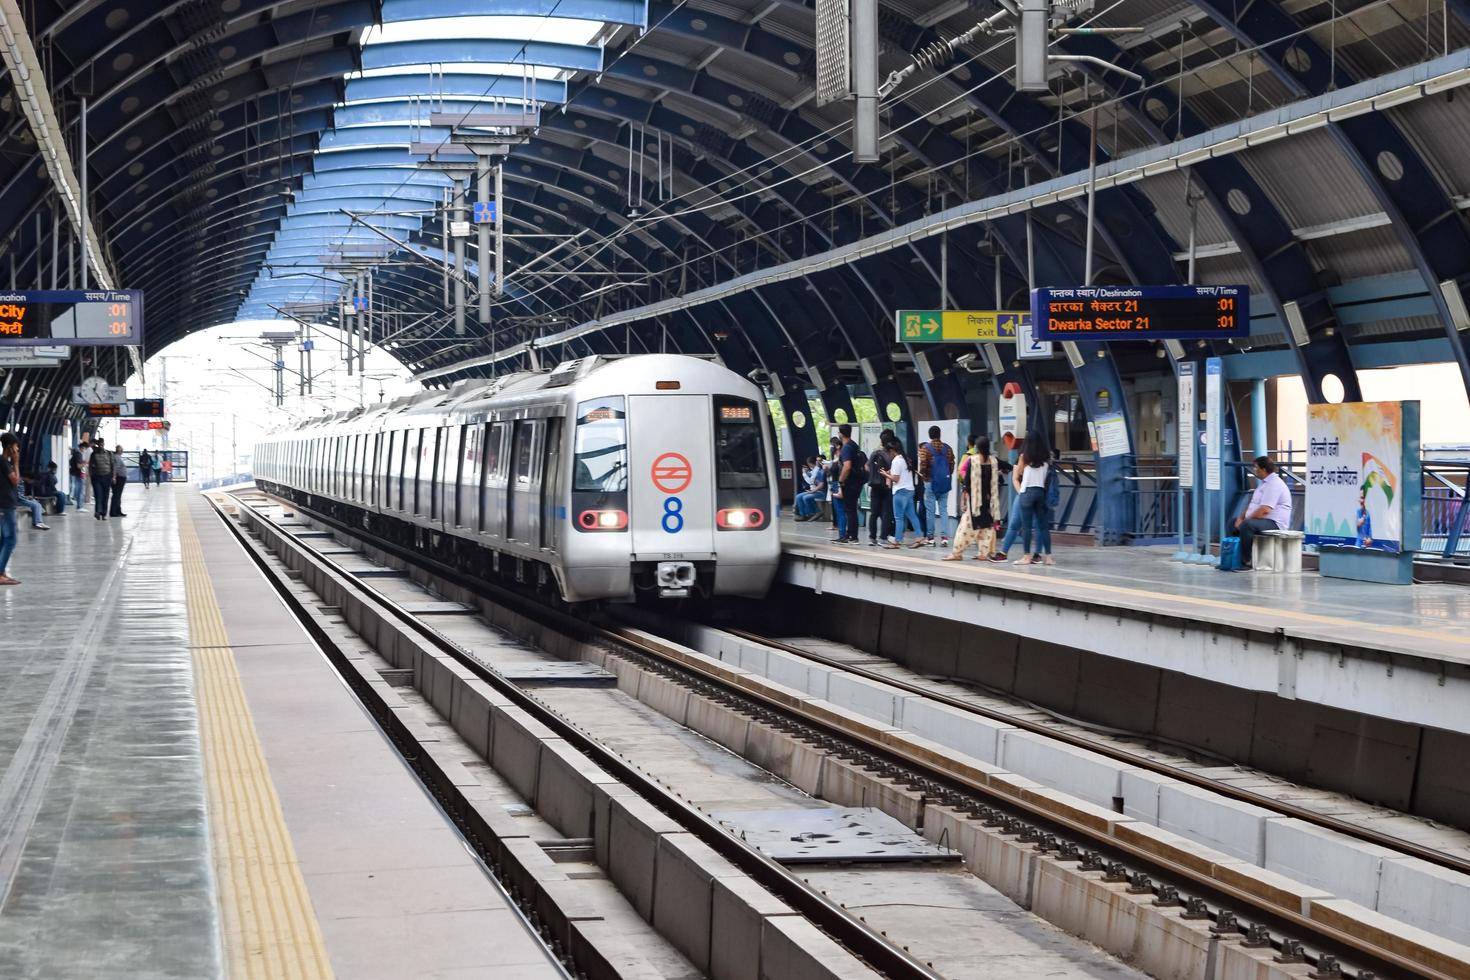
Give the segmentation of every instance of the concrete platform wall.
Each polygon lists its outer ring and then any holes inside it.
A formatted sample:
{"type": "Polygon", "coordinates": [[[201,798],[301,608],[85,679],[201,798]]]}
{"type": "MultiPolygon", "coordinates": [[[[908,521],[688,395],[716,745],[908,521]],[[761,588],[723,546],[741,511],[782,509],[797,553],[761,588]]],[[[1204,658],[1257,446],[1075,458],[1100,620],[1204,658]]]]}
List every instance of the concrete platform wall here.
{"type": "MultiPolygon", "coordinates": [[[[1371,844],[1076,747],[909,694],[896,687],[858,677],[716,630],[689,624],[681,636],[696,651],[772,679],[799,680],[812,697],[899,730],[898,736],[916,735],[937,749],[995,765],[990,777],[1011,772],[1054,800],[1073,799],[1072,807],[1099,820],[1140,821],[1158,827],[1166,839],[1185,841],[1223,861],[1262,870],[1304,886],[1303,901],[1314,896],[1333,896],[1420,926],[1448,939],[1470,944],[1470,878],[1371,844]]],[[[923,798],[900,792],[875,793],[871,785],[858,785],[848,767],[828,757],[815,770],[783,758],[766,767],[795,779],[809,792],[840,803],[860,798],[917,827],[923,810],[923,798]]]]}
{"type": "MultiPolygon", "coordinates": [[[[788,627],[791,635],[818,635],[888,657],[920,673],[961,678],[1074,717],[1190,745],[1298,782],[1344,792],[1364,800],[1470,829],[1470,784],[1461,777],[1463,759],[1470,756],[1470,735],[1366,715],[1094,653],[1017,634],[826,592],[820,596],[789,586],[774,592],[775,610],[763,603],[759,616],[788,627]]],[[[1113,622],[1107,616],[1094,616],[1091,629],[1108,630],[1113,622]]],[[[1022,603],[1015,603],[1016,617],[1032,615],[1022,603]]]]}

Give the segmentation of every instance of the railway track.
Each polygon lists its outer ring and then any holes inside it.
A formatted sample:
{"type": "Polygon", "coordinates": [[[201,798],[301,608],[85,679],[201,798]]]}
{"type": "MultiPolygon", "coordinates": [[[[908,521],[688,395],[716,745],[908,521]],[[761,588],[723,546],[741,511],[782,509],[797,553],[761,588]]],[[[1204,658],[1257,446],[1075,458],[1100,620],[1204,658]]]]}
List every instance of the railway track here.
{"type": "Polygon", "coordinates": [[[1351,821],[1200,773],[1112,743],[1072,732],[1054,725],[1037,723],[1016,712],[995,710],[912,681],[823,654],[796,644],[741,628],[718,627],[730,635],[796,656],[815,664],[842,671],[974,715],[1029,732],[1215,793],[1224,797],[1257,806],[1371,844],[1386,847],[1444,869],[1470,875],[1470,858],[1403,838],[1351,821]]]}
{"type": "MultiPolygon", "coordinates": [[[[1003,842],[1089,880],[1104,882],[1143,904],[1209,931],[1214,938],[1268,954],[1275,963],[1308,963],[1314,977],[1362,977],[1397,975],[1442,978],[1467,976],[1470,964],[1446,960],[1412,941],[1350,920],[1311,918],[1285,894],[1222,877],[1213,866],[1118,835],[1114,826],[1096,812],[1032,791],[981,766],[941,753],[852,714],[837,711],[637,628],[593,621],[436,565],[431,559],[360,539],[352,528],[313,514],[320,525],[416,570],[419,580],[432,579],[443,592],[459,589],[491,597],[522,615],[581,641],[606,646],[658,673],[785,730],[797,739],[820,745],[897,784],[913,787],[931,804],[978,825],[1003,842]]],[[[404,609],[394,609],[396,618],[483,678],[627,783],[878,971],[891,976],[936,976],[931,970],[775,862],[735,839],[727,830],[552,713],[404,609]]],[[[244,499],[237,502],[261,520],[270,519],[244,499]]]]}

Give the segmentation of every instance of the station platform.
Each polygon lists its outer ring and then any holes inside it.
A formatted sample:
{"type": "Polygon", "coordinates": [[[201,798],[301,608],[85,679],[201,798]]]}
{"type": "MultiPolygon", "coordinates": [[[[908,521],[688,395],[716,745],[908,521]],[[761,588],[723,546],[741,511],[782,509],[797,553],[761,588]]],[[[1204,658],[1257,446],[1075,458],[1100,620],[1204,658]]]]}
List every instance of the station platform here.
{"type": "Polygon", "coordinates": [[[1442,583],[1393,586],[1325,578],[1316,573],[1229,572],[1172,561],[1173,547],[1056,547],[1054,567],[939,560],[949,549],[891,549],[832,543],[828,524],[783,522],[782,584],[840,600],[822,619],[839,621],[834,638],[896,652],[919,649],[953,666],[992,686],[1136,731],[1166,735],[1235,758],[1309,776],[1346,752],[1361,780],[1373,762],[1394,784],[1364,795],[1406,805],[1415,800],[1439,815],[1470,813],[1470,792],[1454,788],[1452,773],[1470,747],[1470,716],[1463,707],[1470,695],[1470,588],[1442,583]],[[981,634],[945,628],[957,623],[979,628],[981,634]]]}
{"type": "Polygon", "coordinates": [[[85,511],[51,519],[52,531],[34,531],[25,520],[10,572],[24,584],[0,590],[0,672],[0,762],[0,977],[371,977],[442,976],[561,977],[560,969],[204,500],[185,485],[153,489],[129,488],[126,517],[99,524],[85,511]]]}

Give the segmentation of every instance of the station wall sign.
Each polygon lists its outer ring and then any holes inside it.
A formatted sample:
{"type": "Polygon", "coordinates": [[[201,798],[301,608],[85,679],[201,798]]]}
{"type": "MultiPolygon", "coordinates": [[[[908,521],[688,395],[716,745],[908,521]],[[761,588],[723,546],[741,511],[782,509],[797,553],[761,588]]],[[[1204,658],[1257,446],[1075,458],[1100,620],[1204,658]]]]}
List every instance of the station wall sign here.
{"type": "Polygon", "coordinates": [[[909,344],[936,343],[1015,342],[1020,325],[1030,317],[1029,311],[977,310],[973,311],[899,310],[895,314],[896,342],[909,344]]]}
{"type": "Polygon", "coordinates": [[[0,347],[24,347],[134,345],[141,344],[143,335],[143,293],[137,290],[43,291],[0,291],[0,347]]]}
{"type": "Polygon", "coordinates": [[[1226,339],[1249,337],[1249,288],[1242,285],[1197,286],[1116,286],[1041,288],[1032,291],[1032,315],[1037,338],[1077,341],[1226,339]]]}

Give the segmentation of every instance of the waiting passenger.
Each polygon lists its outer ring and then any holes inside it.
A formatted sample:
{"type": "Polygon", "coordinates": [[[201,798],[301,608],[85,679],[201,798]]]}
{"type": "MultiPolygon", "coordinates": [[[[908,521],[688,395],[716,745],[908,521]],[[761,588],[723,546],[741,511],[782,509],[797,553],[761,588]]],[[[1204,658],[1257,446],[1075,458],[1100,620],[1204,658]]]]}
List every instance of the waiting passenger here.
{"type": "Polygon", "coordinates": [[[889,445],[890,461],[884,474],[892,489],[892,505],[894,517],[894,533],[892,539],[883,545],[888,548],[900,548],[903,544],[903,539],[908,526],[913,525],[917,537],[911,547],[918,548],[928,543],[923,534],[914,505],[914,478],[912,465],[901,445],[896,440],[889,445]]]}
{"type": "Polygon", "coordinates": [[[991,454],[989,437],[971,438],[969,443],[973,453],[968,453],[962,462],[961,505],[953,550],[941,560],[948,561],[962,560],[969,544],[977,544],[976,560],[985,561],[990,557],[995,545],[995,535],[1000,509],[1000,490],[1002,478],[998,462],[991,454]]]}
{"type": "Polygon", "coordinates": [[[82,451],[82,445],[72,448],[69,456],[68,469],[70,498],[79,508],[85,501],[85,461],[82,451]]]}
{"type": "Polygon", "coordinates": [[[1009,477],[1010,497],[1005,525],[1006,531],[999,550],[990,556],[990,560],[999,563],[1007,562],[1009,550],[1019,538],[1023,544],[1023,557],[1016,562],[1029,561],[1032,544],[1031,530],[1023,516],[1021,505],[1021,482],[1026,441],[1022,440],[1013,447],[1016,454],[1014,467],[1007,460],[1000,463],[1001,472],[1009,477]]]}
{"type": "Polygon", "coordinates": [[[891,485],[886,475],[890,462],[890,456],[887,444],[881,442],[868,457],[867,478],[869,501],[868,533],[870,546],[888,542],[893,535],[893,518],[891,485]]]}
{"type": "Polygon", "coordinates": [[[819,457],[813,455],[807,461],[802,477],[808,489],[796,495],[794,507],[797,521],[804,522],[812,520],[820,515],[820,503],[826,499],[826,474],[819,457]]]}
{"type": "Polygon", "coordinates": [[[860,449],[851,437],[851,424],[843,424],[838,427],[841,443],[838,459],[840,468],[837,484],[840,488],[844,513],[844,526],[841,530],[840,542],[857,543],[858,513],[858,503],[864,476],[863,470],[864,458],[860,449]]]}
{"type": "Polygon", "coordinates": [[[18,502],[16,494],[19,486],[18,440],[10,431],[0,435],[0,586],[17,585],[21,583],[6,574],[8,563],[15,550],[18,539],[18,527],[16,513],[18,502]]]}
{"type": "Polygon", "coordinates": [[[1026,536],[1025,551],[1015,564],[1054,564],[1051,554],[1050,521],[1046,504],[1048,477],[1051,471],[1050,454],[1037,439],[1027,439],[1021,463],[1013,475],[1013,481],[1019,492],[1017,503],[1012,509],[1012,526],[1008,530],[1000,552],[991,558],[995,561],[1004,561],[1009,548],[1022,533],[1026,536]],[[1036,549],[1032,551],[1031,541],[1034,532],[1036,549]]]}
{"type": "Polygon", "coordinates": [[[939,547],[948,547],[950,538],[948,504],[955,467],[954,450],[942,441],[940,426],[934,425],[928,429],[929,441],[920,446],[918,464],[920,480],[928,487],[928,500],[933,504],[931,533],[939,539],[939,547]]]}
{"type": "Polygon", "coordinates": [[[81,445],[81,469],[83,477],[81,501],[90,501],[93,497],[90,473],[90,461],[97,446],[92,436],[84,436],[81,445]]]}
{"type": "Polygon", "coordinates": [[[826,477],[831,500],[831,528],[837,538],[845,538],[845,515],[840,504],[841,490],[838,478],[838,473],[840,466],[839,456],[841,449],[841,440],[834,437],[830,442],[825,464],[826,477]]]}
{"type": "Polygon", "coordinates": [[[94,503],[94,518],[99,521],[108,519],[109,511],[108,507],[113,481],[113,456],[105,448],[105,441],[100,438],[95,439],[88,465],[88,472],[91,480],[94,503]]]}
{"type": "Polygon", "coordinates": [[[36,478],[34,490],[37,498],[43,501],[48,498],[53,499],[58,516],[64,515],[68,500],[68,495],[60,490],[58,483],[58,468],[56,462],[49,462],[46,471],[36,478]]]}
{"type": "Polygon", "coordinates": [[[123,451],[120,447],[112,452],[113,460],[113,474],[112,493],[109,516],[124,517],[128,516],[121,510],[121,502],[123,491],[128,481],[127,472],[127,465],[123,457],[123,451]]]}
{"type": "Polygon", "coordinates": [[[1276,464],[1268,457],[1262,456],[1254,459],[1254,472],[1259,482],[1244,514],[1236,519],[1235,526],[1239,539],[1239,553],[1242,568],[1252,569],[1253,537],[1262,532],[1289,529],[1291,524],[1292,504],[1290,492],[1276,471],[1276,464]]]}

